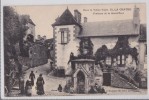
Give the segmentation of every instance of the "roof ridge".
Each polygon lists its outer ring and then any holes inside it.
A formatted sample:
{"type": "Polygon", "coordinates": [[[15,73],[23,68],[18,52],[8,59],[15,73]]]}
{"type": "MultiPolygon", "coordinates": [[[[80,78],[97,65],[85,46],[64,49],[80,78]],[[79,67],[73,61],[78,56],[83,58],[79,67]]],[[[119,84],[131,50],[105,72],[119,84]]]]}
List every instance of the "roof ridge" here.
{"type": "Polygon", "coordinates": [[[89,22],[87,22],[83,24],[81,24],[82,26],[82,30],[83,30],[81,34],[78,35],[78,37],[94,36],[113,36],[128,35],[138,35],[138,33],[134,33],[135,28],[134,30],[134,28],[133,19],[127,19],[125,20],[119,20],[105,21],[89,22]]]}
{"type": "Polygon", "coordinates": [[[70,25],[74,24],[81,25],[78,23],[77,22],[74,17],[73,15],[68,8],[61,14],[61,16],[57,19],[59,20],[54,21],[56,22],[51,25],[53,26],[55,26],[58,25],[56,26],[61,25],[70,25]]]}
{"type": "Polygon", "coordinates": [[[124,20],[115,20],[103,21],[98,21],[90,22],[80,23],[83,24],[88,23],[92,23],[105,22],[111,22],[124,21],[133,21],[133,19],[128,19],[124,20]]]}
{"type": "Polygon", "coordinates": [[[70,13],[72,16],[72,17],[76,23],[78,23],[74,17],[74,16],[68,8],[67,9],[70,13]]]}

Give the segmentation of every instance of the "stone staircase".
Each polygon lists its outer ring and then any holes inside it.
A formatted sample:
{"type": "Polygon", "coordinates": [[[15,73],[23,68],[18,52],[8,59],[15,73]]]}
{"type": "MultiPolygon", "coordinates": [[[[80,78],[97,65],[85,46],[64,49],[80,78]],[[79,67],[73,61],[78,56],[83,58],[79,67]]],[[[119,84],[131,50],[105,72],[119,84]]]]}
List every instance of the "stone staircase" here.
{"type": "Polygon", "coordinates": [[[113,86],[113,87],[118,87],[118,88],[126,88],[126,89],[138,89],[138,83],[133,80],[133,79],[131,79],[125,76],[124,73],[123,76],[118,73],[114,71],[111,73],[111,86],[113,86]],[[123,77],[124,76],[124,77],[123,77]]]}

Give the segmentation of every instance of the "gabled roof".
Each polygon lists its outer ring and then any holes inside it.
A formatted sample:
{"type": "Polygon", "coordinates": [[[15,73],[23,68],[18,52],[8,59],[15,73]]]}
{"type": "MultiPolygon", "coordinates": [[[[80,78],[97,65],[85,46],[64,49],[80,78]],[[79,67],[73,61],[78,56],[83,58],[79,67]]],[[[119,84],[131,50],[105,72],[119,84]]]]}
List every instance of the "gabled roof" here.
{"type": "Polygon", "coordinates": [[[52,26],[67,25],[71,25],[74,24],[79,25],[74,18],[74,17],[71,13],[68,8],[67,8],[59,18],[58,17],[56,21],[53,25],[52,23],[52,26]]]}
{"type": "Polygon", "coordinates": [[[106,21],[90,22],[82,23],[82,33],[77,37],[81,37],[96,36],[113,36],[126,35],[138,35],[140,34],[135,34],[134,31],[134,29],[133,20],[116,20],[112,21],[106,21]]]}
{"type": "Polygon", "coordinates": [[[146,41],[146,37],[147,39],[146,34],[147,36],[146,29],[146,24],[141,24],[140,27],[140,32],[139,41],[146,41]]]}

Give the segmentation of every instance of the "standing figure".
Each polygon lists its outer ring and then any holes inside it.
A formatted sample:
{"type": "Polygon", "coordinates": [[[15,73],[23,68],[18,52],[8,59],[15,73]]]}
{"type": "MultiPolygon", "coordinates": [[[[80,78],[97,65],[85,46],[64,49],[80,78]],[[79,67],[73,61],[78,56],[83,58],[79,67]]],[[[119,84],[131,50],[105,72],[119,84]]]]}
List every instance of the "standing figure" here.
{"type": "Polygon", "coordinates": [[[25,92],[26,96],[31,96],[32,92],[32,88],[31,83],[28,79],[26,82],[25,88],[25,92]]]}
{"type": "Polygon", "coordinates": [[[42,76],[42,75],[41,73],[37,79],[36,86],[37,84],[37,94],[39,95],[43,95],[44,93],[44,89],[43,84],[44,86],[44,80],[42,76]]]}
{"type": "Polygon", "coordinates": [[[89,93],[93,94],[96,93],[96,92],[93,86],[92,85],[89,91],[89,93]]]}
{"type": "Polygon", "coordinates": [[[20,81],[20,87],[21,93],[23,96],[24,92],[24,80],[21,76],[20,81]]]}
{"type": "Polygon", "coordinates": [[[58,89],[59,92],[62,92],[62,88],[61,84],[59,84],[58,89]]]}
{"type": "Polygon", "coordinates": [[[71,94],[75,92],[74,91],[72,84],[70,87],[70,92],[71,94]]]}
{"type": "Polygon", "coordinates": [[[32,70],[29,77],[30,80],[31,78],[31,85],[34,86],[34,83],[35,75],[32,70]]]}

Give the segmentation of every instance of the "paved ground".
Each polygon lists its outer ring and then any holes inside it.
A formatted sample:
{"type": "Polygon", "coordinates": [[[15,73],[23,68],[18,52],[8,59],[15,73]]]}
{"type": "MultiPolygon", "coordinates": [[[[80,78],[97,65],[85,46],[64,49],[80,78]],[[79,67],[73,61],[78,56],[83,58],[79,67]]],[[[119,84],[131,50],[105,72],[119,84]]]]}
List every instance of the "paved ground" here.
{"type": "MultiPolygon", "coordinates": [[[[26,71],[25,77],[25,81],[29,79],[29,75],[31,71],[34,71],[36,79],[35,80],[34,82],[35,84],[40,73],[41,75],[42,73],[45,82],[44,86],[45,94],[47,94],[51,93],[49,94],[57,92],[59,93],[57,90],[59,84],[61,84],[63,88],[65,85],[65,79],[63,78],[55,77],[49,74],[50,67],[50,63],[48,63],[46,64],[38,67],[32,68],[30,68],[30,69],[26,71]]],[[[32,87],[32,91],[33,95],[37,95],[36,92],[35,86],[36,84],[32,87]]]]}
{"type": "MultiPolygon", "coordinates": [[[[51,95],[53,96],[57,96],[62,95],[60,96],[66,95],[64,96],[69,95],[86,95],[84,94],[70,94],[62,92],[58,92],[57,89],[59,84],[61,84],[63,88],[65,85],[65,78],[63,78],[55,77],[49,74],[50,64],[51,63],[47,63],[47,64],[33,68],[28,69],[25,73],[25,82],[29,79],[29,75],[31,71],[34,71],[36,78],[34,82],[35,84],[37,79],[37,76],[38,78],[39,74],[43,74],[43,77],[45,81],[44,90],[45,88],[45,95],[42,96],[47,96],[51,95]]],[[[130,89],[126,89],[116,88],[108,86],[104,86],[105,89],[107,93],[105,94],[101,94],[104,95],[120,95],[129,94],[127,95],[131,94],[129,95],[133,94],[135,95],[146,94],[147,92],[147,90],[145,89],[140,89],[136,90],[130,89]]],[[[35,85],[32,88],[32,94],[33,96],[37,96],[36,92],[35,85]]],[[[19,96],[18,94],[20,93],[15,91],[14,91],[12,95],[12,96],[19,96]]],[[[93,94],[96,95],[102,95],[100,94],[93,94]]],[[[94,95],[92,94],[87,94],[90,95],[94,95]]]]}

